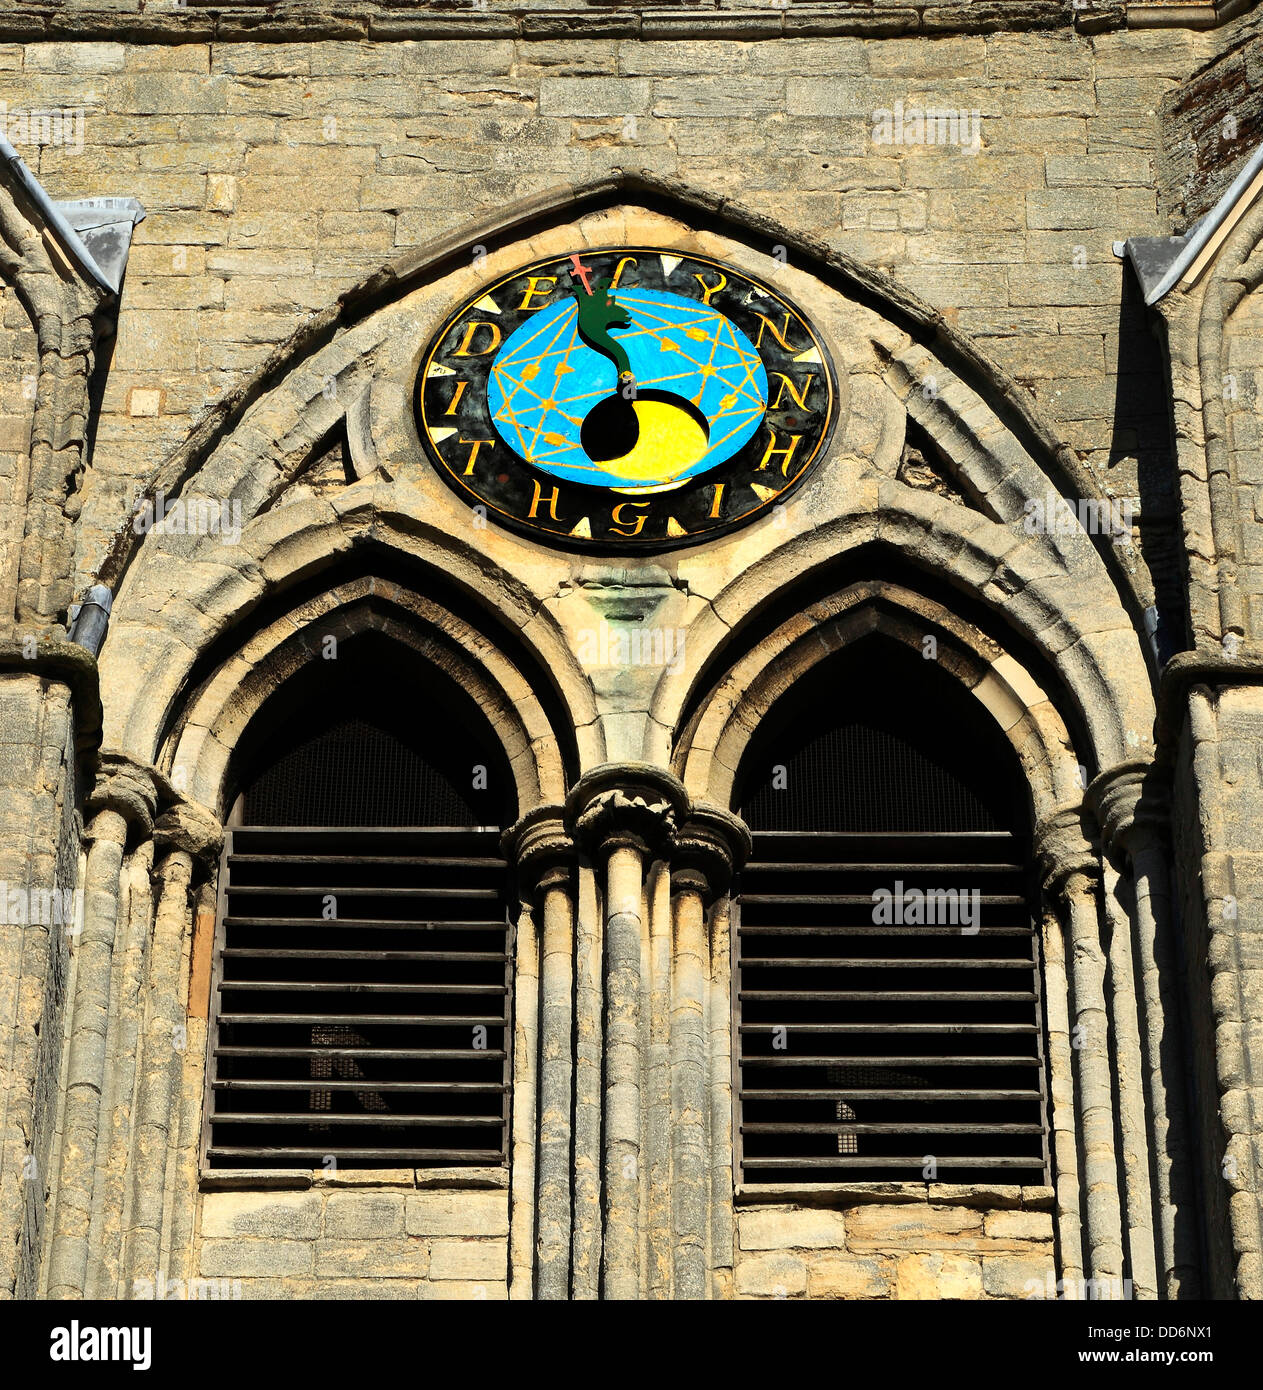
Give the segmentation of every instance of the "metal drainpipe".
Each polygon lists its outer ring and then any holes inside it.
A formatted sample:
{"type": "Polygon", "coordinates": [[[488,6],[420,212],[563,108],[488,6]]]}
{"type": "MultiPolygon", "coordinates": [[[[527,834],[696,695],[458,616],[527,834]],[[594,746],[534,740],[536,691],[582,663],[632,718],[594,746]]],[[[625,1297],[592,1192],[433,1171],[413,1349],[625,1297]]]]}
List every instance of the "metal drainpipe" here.
{"type": "Polygon", "coordinates": [[[107,632],[112,605],[112,594],[110,589],[103,585],[95,585],[90,588],[81,604],[73,605],[70,610],[70,641],[84,648],[94,656],[98,655],[107,632]]]}

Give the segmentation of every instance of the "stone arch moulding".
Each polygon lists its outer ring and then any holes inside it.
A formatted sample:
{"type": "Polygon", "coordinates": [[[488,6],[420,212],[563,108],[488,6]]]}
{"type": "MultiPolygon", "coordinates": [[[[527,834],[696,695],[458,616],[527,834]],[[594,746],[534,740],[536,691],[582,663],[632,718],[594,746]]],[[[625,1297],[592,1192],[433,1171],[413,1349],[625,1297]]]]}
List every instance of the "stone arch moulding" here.
{"type": "Polygon", "coordinates": [[[111,716],[105,745],[165,768],[183,767],[191,794],[210,806],[220,790],[208,768],[225,769],[200,742],[240,732],[246,714],[300,661],[318,654],[323,634],[362,630],[357,608],[375,610],[367,622],[440,660],[503,717],[497,727],[512,761],[524,808],[544,796],[561,795],[567,782],[565,746],[578,740],[581,754],[600,761],[600,751],[583,748],[600,734],[567,651],[546,615],[539,618],[512,581],[446,552],[437,537],[417,534],[424,498],[400,512],[388,485],[374,483],[342,515],[319,499],[305,499],[260,515],[239,546],[223,546],[215,536],[161,538],[176,544],[128,573],[100,658],[111,716]],[[557,676],[547,715],[523,665],[557,676]],[[146,612],[164,612],[166,625],[154,628],[146,612]],[[490,591],[503,601],[489,606],[482,597],[490,591]],[[457,608],[446,601],[454,595],[466,600],[457,608]],[[203,669],[215,653],[222,654],[211,670],[203,669]],[[182,561],[179,546],[193,541],[182,561]]]}
{"type": "Polygon", "coordinates": [[[718,700],[740,672],[749,680],[757,668],[748,666],[773,638],[751,639],[745,633],[761,631],[760,615],[796,608],[785,629],[794,637],[809,634],[848,601],[829,580],[844,562],[863,573],[865,556],[895,562],[928,632],[969,627],[943,607],[939,616],[928,617],[927,599],[914,591],[920,574],[989,609],[991,642],[1018,666],[1022,647],[1040,657],[1049,674],[1027,677],[1036,683],[1052,681],[1048,694],[1076,729],[1078,761],[1098,773],[1152,752],[1154,700],[1140,640],[1101,564],[1083,536],[1074,555],[1054,543],[1073,538],[1024,535],[1019,524],[994,521],[951,500],[886,479],[855,477],[850,507],[823,524],[791,536],[783,545],[721,588],[689,628],[685,662],[659,680],[650,712],[656,754],[683,769],[698,737],[697,706],[707,700],[718,700]]]}
{"type": "Polygon", "coordinates": [[[1114,548],[1084,534],[1027,536],[1020,527],[1023,505],[1033,495],[1100,496],[1088,476],[1036,415],[1020,391],[934,312],[879,273],[729,203],[642,176],[620,176],[532,201],[382,269],[302,326],[249,383],[220,402],[154,476],[148,494],[229,511],[240,537],[121,527],[98,576],[116,590],[112,630],[101,655],[106,744],[150,762],[197,658],[243,615],[359,547],[383,546],[440,575],[529,646],[577,731],[581,772],[612,756],[667,758],[688,686],[671,670],[624,720],[643,724],[643,733],[610,742],[610,715],[574,653],[593,610],[573,601],[576,561],[472,520],[468,508],[434,478],[417,438],[411,405],[412,382],[425,344],[452,304],[505,269],[576,248],[636,243],[711,254],[777,280],[820,324],[838,364],[842,415],[827,458],[784,508],[789,526],[763,521],[709,546],[656,557],[679,601],[673,620],[688,634],[688,673],[785,582],[862,539],[882,539],[1002,609],[1055,657],[1091,718],[1101,767],[1116,761],[1130,733],[1147,738],[1153,715],[1136,619],[1146,602],[1114,548]],[[979,510],[902,483],[895,476],[910,415],[942,446],[979,510]],[[301,476],[326,439],[344,429],[354,477],[337,489],[312,490],[301,476]],[[1089,697],[1111,668],[1135,673],[1138,688],[1115,692],[1114,711],[1089,697]],[[917,386],[933,375],[938,394],[927,408],[917,386]]]}
{"type": "Polygon", "coordinates": [[[330,634],[341,642],[362,634],[377,633],[424,656],[468,692],[484,711],[509,760],[519,806],[530,807],[562,798],[566,784],[564,757],[553,729],[524,676],[501,651],[459,617],[405,587],[373,577],[362,577],[335,585],[313,599],[259,627],[201,682],[159,748],[158,767],[178,786],[224,821],[229,811],[231,758],[238,739],[268,698],[296,672],[321,655],[321,645],[330,634]]]}
{"type": "Polygon", "coordinates": [[[923,655],[926,636],[935,637],[937,663],[965,686],[990,714],[1014,747],[1027,778],[1035,825],[1081,800],[1080,755],[1055,704],[1028,669],[986,635],[936,601],[886,580],[854,583],[775,628],[734,662],[693,714],[674,755],[674,769],[694,800],[725,808],[732,804],[739,765],[757,726],[779,698],[816,665],[853,644],[879,636],[923,655]]]}

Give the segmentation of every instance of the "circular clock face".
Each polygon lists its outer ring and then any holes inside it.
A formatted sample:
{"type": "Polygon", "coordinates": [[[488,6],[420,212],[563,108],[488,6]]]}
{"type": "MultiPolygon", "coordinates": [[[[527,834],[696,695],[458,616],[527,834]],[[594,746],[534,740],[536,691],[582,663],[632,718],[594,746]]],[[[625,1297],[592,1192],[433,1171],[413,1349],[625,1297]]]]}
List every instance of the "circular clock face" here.
{"type": "Polygon", "coordinates": [[[560,257],[525,268],[491,286],[452,315],[426,352],[416,390],[419,433],[441,473],[472,505],[485,508],[489,518],[553,543],[592,550],[648,550],[680,547],[749,521],[784,497],[820,457],[834,420],[836,391],[827,351],[809,321],[778,291],[725,263],[655,250],[623,248],[560,257]]]}

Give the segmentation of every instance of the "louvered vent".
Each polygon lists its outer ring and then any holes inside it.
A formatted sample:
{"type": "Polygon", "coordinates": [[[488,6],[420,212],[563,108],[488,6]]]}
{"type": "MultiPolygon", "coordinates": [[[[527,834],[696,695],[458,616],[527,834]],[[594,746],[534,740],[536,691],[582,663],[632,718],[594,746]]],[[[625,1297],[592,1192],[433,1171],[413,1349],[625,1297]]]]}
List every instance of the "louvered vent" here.
{"type": "Polygon", "coordinates": [[[213,978],[218,1014],[210,1061],[207,1161],[210,1167],[321,1167],[330,1157],[347,1167],[498,1165],[507,1162],[510,943],[505,894],[506,873],[495,830],[461,828],[379,829],[242,827],[230,831],[213,978]]]}
{"type": "Polygon", "coordinates": [[[870,834],[765,832],[755,835],[754,854],[742,877],[737,974],[741,1094],[739,1160],[743,1182],[919,1180],[928,1156],[936,1161],[939,1181],[1041,1182],[1046,1164],[1036,941],[1030,922],[1022,846],[1004,832],[883,836],[870,834]],[[980,916],[976,934],[951,923],[950,897],[933,898],[936,924],[889,925],[873,923],[874,891],[901,883],[906,914],[921,916],[914,890],[979,890],[980,916]]]}
{"type": "Polygon", "coordinates": [[[1042,1013],[1024,792],[1015,755],[981,705],[931,663],[877,641],[823,667],[780,700],[760,732],[743,779],[742,813],[754,833],[753,851],[738,883],[735,995],[738,1073],[737,1165],[741,1182],[915,1181],[1043,1183],[1048,1171],[1042,1013]]]}

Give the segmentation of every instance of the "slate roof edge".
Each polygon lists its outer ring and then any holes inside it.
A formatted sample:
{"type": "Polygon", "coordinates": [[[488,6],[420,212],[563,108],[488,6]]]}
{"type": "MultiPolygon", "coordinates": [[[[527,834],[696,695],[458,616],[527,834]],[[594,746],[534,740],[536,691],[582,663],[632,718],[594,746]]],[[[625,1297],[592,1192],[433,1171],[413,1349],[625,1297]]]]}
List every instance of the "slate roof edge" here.
{"type": "Polygon", "coordinates": [[[1235,218],[1246,210],[1246,206],[1237,207],[1244,200],[1254,201],[1249,188],[1263,169],[1263,145],[1259,145],[1211,210],[1184,234],[1171,237],[1141,237],[1113,243],[1115,254],[1132,262],[1148,306],[1155,305],[1180,281],[1225,221],[1235,218]]]}
{"type": "Polygon", "coordinates": [[[60,247],[87,278],[112,295],[117,293],[117,285],[113,284],[99,265],[82,239],[5,136],[0,133],[0,159],[37,209],[46,226],[53,232],[60,247]]]}

